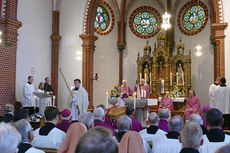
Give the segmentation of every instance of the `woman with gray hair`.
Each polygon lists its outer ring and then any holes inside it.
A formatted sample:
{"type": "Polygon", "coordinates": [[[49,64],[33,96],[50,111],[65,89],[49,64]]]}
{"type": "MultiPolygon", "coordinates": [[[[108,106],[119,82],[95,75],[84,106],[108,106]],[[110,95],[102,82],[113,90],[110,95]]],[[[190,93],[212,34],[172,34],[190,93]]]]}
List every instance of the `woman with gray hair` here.
{"type": "Polygon", "coordinates": [[[17,153],[44,153],[44,152],[33,147],[32,147],[31,143],[34,137],[33,134],[33,130],[30,124],[27,120],[23,119],[22,119],[18,121],[13,124],[13,125],[18,131],[21,134],[22,140],[18,148],[19,148],[19,152],[17,153]]]}
{"type": "Polygon", "coordinates": [[[18,149],[17,148],[21,140],[21,136],[17,130],[12,126],[9,124],[3,122],[1,123],[0,124],[0,152],[3,153],[13,153],[17,152],[18,149]]]}

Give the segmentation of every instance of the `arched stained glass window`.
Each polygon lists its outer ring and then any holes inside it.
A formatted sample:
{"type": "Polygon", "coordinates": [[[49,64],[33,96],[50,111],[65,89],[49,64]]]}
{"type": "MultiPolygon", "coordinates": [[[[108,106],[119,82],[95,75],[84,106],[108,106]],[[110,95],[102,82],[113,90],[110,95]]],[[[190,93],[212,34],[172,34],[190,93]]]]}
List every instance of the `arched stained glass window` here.
{"type": "Polygon", "coordinates": [[[150,35],[154,33],[158,28],[158,20],[156,16],[156,15],[151,12],[147,11],[142,11],[138,13],[134,16],[133,24],[133,28],[138,34],[143,35],[150,35]]]}
{"type": "Polygon", "coordinates": [[[102,32],[106,31],[110,24],[110,17],[108,12],[104,7],[100,6],[98,6],[97,11],[96,17],[95,21],[94,26],[96,30],[102,32]]]}
{"type": "Polygon", "coordinates": [[[184,12],[183,19],[182,23],[184,28],[188,31],[191,32],[195,32],[199,30],[203,25],[204,27],[204,24],[206,20],[207,17],[206,16],[204,8],[200,6],[194,6],[190,7],[184,12]]]}

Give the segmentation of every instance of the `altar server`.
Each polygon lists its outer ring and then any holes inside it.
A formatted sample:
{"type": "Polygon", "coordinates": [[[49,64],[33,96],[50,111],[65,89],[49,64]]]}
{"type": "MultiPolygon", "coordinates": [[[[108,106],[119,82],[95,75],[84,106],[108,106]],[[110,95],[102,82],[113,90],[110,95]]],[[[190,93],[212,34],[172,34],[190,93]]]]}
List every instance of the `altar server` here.
{"type": "Polygon", "coordinates": [[[57,128],[56,127],[57,124],[59,119],[59,112],[57,108],[52,106],[47,106],[45,112],[45,117],[46,121],[47,121],[43,127],[39,128],[34,131],[34,138],[32,142],[32,146],[40,148],[44,148],[59,149],[60,147],[61,146],[66,134],[62,131],[57,128]]]}
{"type": "Polygon", "coordinates": [[[214,105],[214,97],[215,89],[217,89],[219,87],[220,83],[220,77],[217,77],[215,82],[209,87],[209,92],[210,106],[213,107],[214,105]]]}
{"type": "Polygon", "coordinates": [[[127,82],[128,81],[124,80],[123,79],[122,84],[119,88],[119,90],[122,96],[122,98],[129,98],[127,97],[132,96],[133,91],[131,89],[127,84],[127,82]]]}
{"type": "Polygon", "coordinates": [[[200,115],[201,113],[200,101],[198,97],[196,95],[195,97],[195,92],[194,90],[190,90],[189,93],[189,98],[187,100],[185,112],[185,120],[188,120],[190,115],[192,114],[196,114],[200,115]]]}
{"type": "Polygon", "coordinates": [[[225,120],[225,125],[229,126],[230,128],[230,120],[229,122],[230,118],[230,87],[227,87],[226,84],[226,80],[225,78],[221,78],[221,79],[220,83],[221,81],[220,87],[215,90],[214,97],[214,104],[213,108],[216,108],[220,110],[224,116],[225,120]]]}
{"type": "Polygon", "coordinates": [[[34,112],[34,107],[36,106],[35,103],[35,98],[33,92],[35,92],[35,88],[33,84],[34,80],[34,77],[32,76],[28,76],[28,81],[25,85],[24,83],[23,90],[23,97],[22,102],[23,108],[25,108],[29,110],[29,115],[32,115],[34,112]]]}
{"type": "Polygon", "coordinates": [[[166,90],[165,95],[162,101],[160,101],[159,110],[163,108],[170,109],[168,110],[173,111],[173,99],[169,97],[170,92],[168,90],[167,92],[166,90]]]}
{"type": "Polygon", "coordinates": [[[85,90],[81,84],[81,83],[80,79],[76,79],[74,80],[74,84],[75,88],[72,91],[72,99],[70,107],[71,106],[72,117],[72,121],[74,121],[78,120],[78,116],[80,113],[87,112],[89,103],[88,98],[88,94],[86,90],[85,90]]]}
{"type": "Polygon", "coordinates": [[[150,113],[148,117],[148,121],[150,125],[147,129],[144,129],[139,132],[139,133],[143,139],[147,141],[148,142],[152,142],[152,139],[156,138],[154,136],[158,135],[162,135],[167,133],[165,132],[160,129],[159,130],[158,124],[159,118],[157,114],[158,113],[153,112],[151,113],[150,113]]]}
{"type": "Polygon", "coordinates": [[[169,121],[169,133],[165,135],[160,135],[155,138],[152,142],[152,153],[179,153],[182,147],[182,146],[179,142],[179,138],[181,129],[183,126],[183,120],[181,116],[173,116],[169,121]]]}

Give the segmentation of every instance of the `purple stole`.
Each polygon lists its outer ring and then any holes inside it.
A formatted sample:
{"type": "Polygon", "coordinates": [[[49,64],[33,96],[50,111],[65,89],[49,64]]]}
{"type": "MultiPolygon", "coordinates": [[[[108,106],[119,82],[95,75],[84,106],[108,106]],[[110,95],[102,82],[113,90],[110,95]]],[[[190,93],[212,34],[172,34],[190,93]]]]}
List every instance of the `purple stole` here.
{"type": "Polygon", "coordinates": [[[164,119],[160,119],[159,123],[158,128],[168,133],[169,131],[168,125],[168,121],[164,119]]]}

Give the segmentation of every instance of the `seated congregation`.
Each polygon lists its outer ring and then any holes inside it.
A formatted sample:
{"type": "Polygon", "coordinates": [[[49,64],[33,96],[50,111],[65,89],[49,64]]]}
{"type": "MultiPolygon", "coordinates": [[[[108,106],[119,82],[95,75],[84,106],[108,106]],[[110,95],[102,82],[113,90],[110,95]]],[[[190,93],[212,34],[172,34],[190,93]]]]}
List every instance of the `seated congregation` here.
{"type": "Polygon", "coordinates": [[[230,147],[230,136],[224,133],[222,128],[224,121],[221,111],[215,108],[209,108],[205,115],[205,125],[201,116],[197,114],[191,114],[185,124],[183,117],[176,115],[171,117],[170,110],[166,109],[161,109],[158,114],[152,111],[148,116],[148,127],[142,127],[140,123],[132,117],[135,113],[134,107],[128,106],[126,108],[125,115],[120,116],[116,121],[111,122],[105,112],[104,106],[101,105],[94,109],[93,113],[89,112],[84,112],[80,114],[77,121],[71,122],[71,112],[69,109],[65,109],[60,113],[56,107],[52,106],[48,106],[45,111],[45,124],[34,131],[29,121],[28,111],[21,109],[14,111],[14,105],[6,105],[7,112],[0,124],[0,147],[1,153],[12,153],[16,152],[21,153],[42,153],[50,151],[60,153],[145,153],[225,153],[229,153],[230,147]]]}

